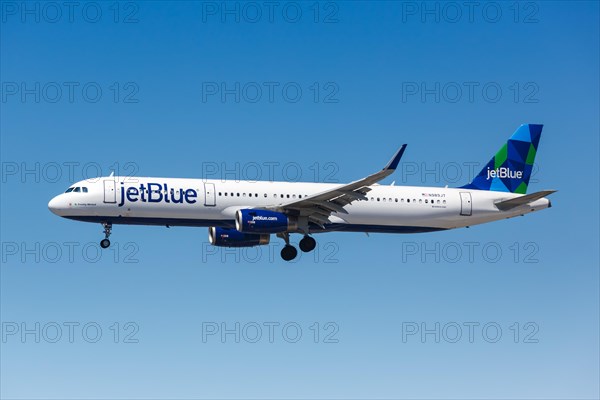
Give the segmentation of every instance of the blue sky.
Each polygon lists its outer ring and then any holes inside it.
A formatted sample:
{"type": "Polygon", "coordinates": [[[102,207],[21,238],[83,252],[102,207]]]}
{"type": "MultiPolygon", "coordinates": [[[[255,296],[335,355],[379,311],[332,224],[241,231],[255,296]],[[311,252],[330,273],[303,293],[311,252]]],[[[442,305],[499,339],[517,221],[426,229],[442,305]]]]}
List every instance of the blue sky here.
{"type": "Polygon", "coordinates": [[[455,3],[281,3],[272,11],[267,3],[176,2],[80,3],[73,9],[51,3],[2,2],[0,80],[2,185],[0,194],[2,251],[0,309],[2,323],[0,397],[9,398],[591,398],[599,397],[598,151],[599,145],[599,11],[597,2],[482,3],[474,9],[455,3]],[[227,251],[208,247],[206,229],[117,226],[113,231],[111,250],[99,254],[100,226],[62,220],[47,211],[47,201],[76,180],[112,171],[148,176],[205,177],[234,176],[316,181],[351,181],[381,168],[402,142],[409,145],[398,171],[384,183],[431,186],[460,186],[493,155],[521,123],[545,124],[530,190],[557,189],[551,209],[522,218],[448,232],[416,235],[334,234],[318,236],[318,252],[290,264],[279,260],[280,240],[261,250],[227,251]]]}

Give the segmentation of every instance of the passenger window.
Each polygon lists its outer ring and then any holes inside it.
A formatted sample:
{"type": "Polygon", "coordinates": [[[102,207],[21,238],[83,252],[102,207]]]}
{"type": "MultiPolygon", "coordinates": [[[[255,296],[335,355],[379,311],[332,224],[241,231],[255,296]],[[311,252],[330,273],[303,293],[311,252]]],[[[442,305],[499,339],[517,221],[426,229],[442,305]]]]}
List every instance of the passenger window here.
{"type": "Polygon", "coordinates": [[[407,203],[410,203],[410,199],[407,199],[407,203]]]}

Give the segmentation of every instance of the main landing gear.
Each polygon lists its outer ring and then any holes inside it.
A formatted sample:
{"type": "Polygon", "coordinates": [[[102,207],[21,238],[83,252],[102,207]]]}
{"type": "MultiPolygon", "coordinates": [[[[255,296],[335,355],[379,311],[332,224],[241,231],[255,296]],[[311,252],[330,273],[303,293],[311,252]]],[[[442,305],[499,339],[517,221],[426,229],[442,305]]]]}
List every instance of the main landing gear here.
{"type": "Polygon", "coordinates": [[[101,240],[100,242],[100,246],[104,249],[108,248],[110,245],[110,240],[108,239],[111,234],[112,227],[112,223],[102,223],[102,224],[104,228],[105,239],[101,240]]]}
{"type": "Polygon", "coordinates": [[[309,252],[315,249],[316,245],[316,243],[315,239],[307,235],[305,235],[301,240],[299,243],[300,250],[303,252],[309,252]]]}
{"type": "Polygon", "coordinates": [[[297,249],[293,246],[287,243],[281,251],[281,255],[282,259],[286,261],[290,261],[294,259],[297,255],[297,249]]]}
{"type": "MultiPolygon", "coordinates": [[[[285,232],[277,235],[284,240],[286,244],[281,251],[281,255],[282,259],[286,261],[290,261],[297,257],[298,252],[296,248],[290,244],[289,237],[289,233],[285,232]]],[[[300,250],[303,252],[309,252],[315,249],[316,245],[315,239],[307,235],[306,234],[299,243],[300,250]]]]}

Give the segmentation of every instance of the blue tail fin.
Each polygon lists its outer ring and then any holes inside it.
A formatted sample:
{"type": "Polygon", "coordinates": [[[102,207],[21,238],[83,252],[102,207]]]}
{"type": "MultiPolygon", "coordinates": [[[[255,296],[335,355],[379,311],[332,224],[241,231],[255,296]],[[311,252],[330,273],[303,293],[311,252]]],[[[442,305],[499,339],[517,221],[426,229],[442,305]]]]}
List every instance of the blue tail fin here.
{"type": "Polygon", "coordinates": [[[462,188],[518,193],[524,194],[526,193],[539,143],[543,125],[533,124],[523,124],[516,130],[507,142],[494,156],[474,179],[471,183],[467,184],[462,188]]]}

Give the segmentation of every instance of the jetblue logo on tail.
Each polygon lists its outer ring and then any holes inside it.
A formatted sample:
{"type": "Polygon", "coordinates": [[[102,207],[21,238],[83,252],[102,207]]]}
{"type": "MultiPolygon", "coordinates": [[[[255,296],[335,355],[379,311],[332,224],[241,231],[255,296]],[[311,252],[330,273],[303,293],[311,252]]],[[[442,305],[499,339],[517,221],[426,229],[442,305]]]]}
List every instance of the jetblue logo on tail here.
{"type": "Polygon", "coordinates": [[[526,194],[528,186],[542,130],[542,125],[534,124],[525,124],[520,126],[473,180],[462,188],[482,190],[486,190],[526,194]]]}
{"type": "Polygon", "coordinates": [[[505,167],[501,167],[496,169],[492,169],[488,168],[487,171],[487,180],[495,178],[505,178],[518,179],[522,179],[523,175],[523,171],[513,171],[505,167]]]}

